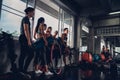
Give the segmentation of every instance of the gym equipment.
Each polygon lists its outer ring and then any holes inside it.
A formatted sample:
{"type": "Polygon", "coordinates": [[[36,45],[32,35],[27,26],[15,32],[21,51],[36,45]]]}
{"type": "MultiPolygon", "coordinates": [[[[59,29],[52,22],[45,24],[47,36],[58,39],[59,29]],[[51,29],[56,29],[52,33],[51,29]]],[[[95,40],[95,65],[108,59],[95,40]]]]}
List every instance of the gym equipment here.
{"type": "Polygon", "coordinates": [[[101,58],[99,54],[94,54],[92,55],[93,59],[93,62],[98,62],[101,58]]]}
{"type": "Polygon", "coordinates": [[[91,54],[86,52],[81,55],[82,61],[86,61],[87,62],[92,63],[92,61],[93,59],[91,54]]]}
{"type": "Polygon", "coordinates": [[[100,54],[101,61],[104,61],[105,59],[105,58],[104,54],[100,54]]]}

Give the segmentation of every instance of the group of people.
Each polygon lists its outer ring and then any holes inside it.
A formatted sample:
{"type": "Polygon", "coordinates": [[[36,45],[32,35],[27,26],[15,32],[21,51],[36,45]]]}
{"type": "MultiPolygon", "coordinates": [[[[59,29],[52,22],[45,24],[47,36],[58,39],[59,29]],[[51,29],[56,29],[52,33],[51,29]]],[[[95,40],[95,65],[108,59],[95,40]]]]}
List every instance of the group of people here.
{"type": "Polygon", "coordinates": [[[54,74],[48,69],[48,67],[51,63],[51,52],[53,49],[56,43],[55,44],[56,40],[58,45],[59,44],[58,48],[59,47],[60,47],[59,50],[56,51],[56,54],[60,54],[60,51],[63,55],[63,61],[66,66],[66,53],[69,53],[69,50],[67,50],[67,40],[68,28],[64,28],[64,30],[61,36],[62,37],[57,38],[58,32],[59,31],[55,31],[53,36],[51,33],[52,31],[52,27],[47,27],[47,25],[45,23],[45,19],[42,17],[39,18],[36,26],[34,32],[34,39],[37,41],[33,42],[31,35],[31,30],[30,26],[31,26],[29,19],[33,17],[34,15],[34,8],[29,7],[25,9],[26,16],[22,19],[21,23],[21,27],[20,31],[21,33],[19,38],[21,53],[19,59],[19,71],[21,72],[25,72],[23,73],[27,72],[28,67],[32,59],[34,58],[34,65],[34,69],[36,74],[39,73],[43,73],[42,68],[44,67],[45,70],[44,71],[46,75],[50,75],[54,74]],[[35,53],[35,57],[34,57],[34,53],[35,53]]]}

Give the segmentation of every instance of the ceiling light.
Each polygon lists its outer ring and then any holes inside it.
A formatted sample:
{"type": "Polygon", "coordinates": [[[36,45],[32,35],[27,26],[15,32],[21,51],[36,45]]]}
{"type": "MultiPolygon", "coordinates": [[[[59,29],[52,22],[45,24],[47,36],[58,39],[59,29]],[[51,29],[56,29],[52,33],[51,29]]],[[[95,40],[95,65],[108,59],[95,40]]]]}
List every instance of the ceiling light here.
{"type": "Polygon", "coordinates": [[[97,36],[93,36],[96,38],[97,40],[97,36]]]}
{"type": "Polygon", "coordinates": [[[109,13],[109,15],[118,14],[120,14],[120,11],[116,11],[118,12],[113,12],[109,13]]]}

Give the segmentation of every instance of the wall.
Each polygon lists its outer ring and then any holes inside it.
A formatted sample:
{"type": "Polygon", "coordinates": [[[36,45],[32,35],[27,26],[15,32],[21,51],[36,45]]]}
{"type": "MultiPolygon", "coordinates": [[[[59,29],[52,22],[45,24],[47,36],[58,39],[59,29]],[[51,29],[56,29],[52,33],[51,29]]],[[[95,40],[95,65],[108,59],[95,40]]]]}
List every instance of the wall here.
{"type": "Polygon", "coordinates": [[[108,19],[98,20],[94,22],[93,26],[97,27],[108,26],[120,25],[120,18],[110,18],[112,19],[108,19]]]}

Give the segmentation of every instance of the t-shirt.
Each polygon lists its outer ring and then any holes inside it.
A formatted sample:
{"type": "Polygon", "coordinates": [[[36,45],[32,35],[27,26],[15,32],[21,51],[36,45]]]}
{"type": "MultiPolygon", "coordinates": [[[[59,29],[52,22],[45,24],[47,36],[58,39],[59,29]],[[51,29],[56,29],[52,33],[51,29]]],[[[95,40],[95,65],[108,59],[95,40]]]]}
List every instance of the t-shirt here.
{"type": "Polygon", "coordinates": [[[48,46],[51,46],[53,44],[54,40],[53,36],[51,34],[50,36],[46,38],[48,43],[48,46]]]}
{"type": "Polygon", "coordinates": [[[31,33],[30,28],[30,22],[28,17],[26,16],[22,19],[21,23],[20,32],[21,35],[25,35],[24,30],[24,24],[28,24],[29,30],[30,34],[31,33]]]}

